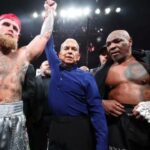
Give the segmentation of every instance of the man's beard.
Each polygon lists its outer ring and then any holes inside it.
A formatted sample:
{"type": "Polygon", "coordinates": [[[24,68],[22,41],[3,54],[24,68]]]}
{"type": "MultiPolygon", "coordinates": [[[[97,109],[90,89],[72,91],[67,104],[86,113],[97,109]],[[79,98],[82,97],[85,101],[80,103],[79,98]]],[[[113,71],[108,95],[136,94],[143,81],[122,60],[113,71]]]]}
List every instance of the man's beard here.
{"type": "Polygon", "coordinates": [[[126,58],[127,57],[121,54],[117,54],[119,55],[111,56],[111,57],[114,62],[118,63],[122,63],[126,58]]]}
{"type": "Polygon", "coordinates": [[[17,50],[18,46],[17,40],[14,38],[10,37],[7,35],[1,35],[0,33],[0,50],[5,54],[9,53],[10,52],[12,51],[10,50],[17,50]]]}

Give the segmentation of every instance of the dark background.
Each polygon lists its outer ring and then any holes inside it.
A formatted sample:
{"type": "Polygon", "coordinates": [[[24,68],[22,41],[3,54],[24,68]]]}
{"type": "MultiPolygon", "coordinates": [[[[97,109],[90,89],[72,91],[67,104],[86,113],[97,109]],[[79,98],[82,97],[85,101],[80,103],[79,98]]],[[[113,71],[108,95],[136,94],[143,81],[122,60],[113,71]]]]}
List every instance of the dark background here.
{"type": "MultiPolygon", "coordinates": [[[[124,29],[128,31],[133,39],[133,49],[139,50],[144,49],[149,50],[150,48],[149,40],[150,28],[150,4],[149,0],[55,0],[58,4],[58,12],[62,8],[69,6],[73,4],[77,7],[86,6],[90,6],[94,10],[99,7],[101,10],[101,15],[96,15],[92,11],[90,17],[74,21],[65,21],[61,19],[61,18],[57,16],[55,22],[54,31],[55,47],[58,52],[60,45],[65,39],[69,37],[77,39],[80,44],[81,55],[82,57],[79,65],[88,65],[90,68],[98,66],[98,52],[105,42],[107,36],[112,30],[117,29],[124,29]],[[113,10],[117,7],[121,7],[122,9],[121,13],[117,14],[113,11],[108,15],[103,14],[106,7],[111,7],[113,10]],[[91,44],[96,50],[87,54],[87,48],[91,44]],[[95,41],[98,37],[102,40],[99,42],[95,41]],[[98,32],[99,28],[103,28],[103,31],[98,32]]],[[[0,0],[0,14],[5,13],[15,13],[21,18],[22,24],[22,31],[20,39],[20,46],[24,46],[32,40],[34,36],[40,32],[40,28],[42,23],[42,18],[34,19],[32,17],[32,13],[35,11],[41,12],[43,9],[44,0],[0,0]]],[[[37,60],[33,61],[34,66],[38,67],[45,58],[44,54],[37,60]]]]}

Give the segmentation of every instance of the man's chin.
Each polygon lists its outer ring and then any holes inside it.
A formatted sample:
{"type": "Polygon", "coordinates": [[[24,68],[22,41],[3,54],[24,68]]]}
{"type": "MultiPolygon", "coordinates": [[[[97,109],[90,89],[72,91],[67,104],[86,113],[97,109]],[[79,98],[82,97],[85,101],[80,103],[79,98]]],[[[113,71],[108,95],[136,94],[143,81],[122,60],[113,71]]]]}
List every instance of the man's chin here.
{"type": "Polygon", "coordinates": [[[76,63],[72,60],[65,60],[65,63],[68,64],[73,64],[76,63]]]}
{"type": "Polygon", "coordinates": [[[0,35],[0,46],[2,47],[2,51],[5,53],[10,52],[12,50],[16,50],[18,47],[17,40],[7,35],[0,35]]]}
{"type": "Polygon", "coordinates": [[[120,63],[124,61],[125,57],[124,59],[124,56],[120,55],[116,55],[113,57],[111,58],[116,62],[120,63]]]}
{"type": "Polygon", "coordinates": [[[69,65],[73,65],[75,63],[71,62],[65,62],[65,64],[69,65]]]}

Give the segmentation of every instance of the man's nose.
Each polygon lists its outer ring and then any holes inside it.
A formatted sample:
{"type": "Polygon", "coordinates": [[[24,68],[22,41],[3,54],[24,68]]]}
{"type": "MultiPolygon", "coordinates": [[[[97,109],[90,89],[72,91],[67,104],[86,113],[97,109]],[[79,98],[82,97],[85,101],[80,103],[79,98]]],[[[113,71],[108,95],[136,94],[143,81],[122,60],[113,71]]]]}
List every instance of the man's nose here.
{"type": "Polygon", "coordinates": [[[112,50],[116,48],[116,44],[115,43],[111,43],[111,44],[108,49],[108,51],[112,50]]]}
{"type": "Polygon", "coordinates": [[[68,53],[72,53],[72,49],[70,47],[68,50],[68,53]]]}
{"type": "Polygon", "coordinates": [[[13,26],[10,25],[8,30],[13,33],[14,31],[13,26]]]}

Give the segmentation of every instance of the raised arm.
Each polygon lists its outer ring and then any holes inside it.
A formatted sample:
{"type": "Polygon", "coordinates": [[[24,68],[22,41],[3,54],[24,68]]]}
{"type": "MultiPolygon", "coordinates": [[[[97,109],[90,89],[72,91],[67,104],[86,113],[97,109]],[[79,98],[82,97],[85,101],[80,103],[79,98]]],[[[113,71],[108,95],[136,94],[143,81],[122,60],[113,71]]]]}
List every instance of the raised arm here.
{"type": "Polygon", "coordinates": [[[45,46],[46,46],[47,42],[49,39],[53,30],[54,18],[54,14],[56,9],[57,3],[56,5],[55,1],[51,0],[47,0],[44,5],[46,13],[46,16],[41,29],[41,33],[34,38],[26,47],[26,52],[28,61],[30,61],[35,58],[40,56],[44,50],[45,46]]]}

